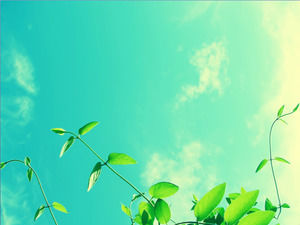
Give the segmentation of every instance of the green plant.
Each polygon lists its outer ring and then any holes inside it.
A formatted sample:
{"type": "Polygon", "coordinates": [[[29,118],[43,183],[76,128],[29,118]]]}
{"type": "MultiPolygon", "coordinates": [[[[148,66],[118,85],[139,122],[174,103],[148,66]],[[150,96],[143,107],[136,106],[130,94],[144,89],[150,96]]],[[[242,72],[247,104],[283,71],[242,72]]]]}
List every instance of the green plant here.
{"type": "MultiPolygon", "coordinates": [[[[95,185],[100,175],[102,167],[106,167],[136,191],[131,200],[129,206],[121,205],[121,210],[129,217],[131,224],[152,225],[155,220],[160,224],[166,224],[170,221],[177,225],[184,224],[229,225],[267,225],[274,219],[278,219],[283,208],[290,208],[287,203],[281,204],[277,182],[273,166],[273,160],[285,163],[289,163],[286,159],[272,156],[271,139],[272,130],[274,125],[278,120],[286,123],[282,118],[297,111],[299,104],[290,112],[283,115],[284,105],[279,110],[276,118],[272,123],[269,134],[269,159],[263,159],[257,167],[256,172],[260,171],[269,161],[271,169],[278,201],[278,206],[274,206],[268,198],[265,201],[265,209],[261,210],[255,207],[259,192],[258,190],[248,191],[241,187],[240,193],[230,193],[226,198],[228,205],[226,209],[223,207],[217,207],[225,195],[226,183],[219,184],[204,195],[200,200],[193,194],[193,205],[191,209],[194,211],[195,221],[190,221],[176,222],[171,219],[171,211],[168,204],[165,199],[178,191],[179,187],[169,182],[160,182],[153,185],[149,188],[149,197],[130,182],[111,166],[114,165],[120,165],[135,164],[136,162],[133,158],[123,153],[110,153],[106,161],[91,147],[81,138],[99,123],[95,121],[85,125],[78,130],[78,134],[61,128],[56,128],[50,129],[55,133],[61,135],[68,134],[72,135],[67,140],[60,151],[60,157],[78,140],[84,144],[100,161],[95,164],[88,180],[88,192],[95,185]],[[132,204],[141,198],[145,199],[138,204],[138,211],[133,217],[132,204]],[[275,214],[279,208],[278,215],[275,214]]],[[[34,219],[36,220],[41,214],[45,208],[48,208],[56,225],[57,223],[51,208],[52,207],[61,211],[67,212],[61,204],[57,203],[49,204],[37,175],[30,165],[30,159],[26,156],[25,161],[17,160],[11,160],[0,164],[2,169],[9,162],[23,162],[28,168],[27,176],[30,182],[33,171],[38,181],[47,206],[41,206],[37,211],[34,219]]]]}

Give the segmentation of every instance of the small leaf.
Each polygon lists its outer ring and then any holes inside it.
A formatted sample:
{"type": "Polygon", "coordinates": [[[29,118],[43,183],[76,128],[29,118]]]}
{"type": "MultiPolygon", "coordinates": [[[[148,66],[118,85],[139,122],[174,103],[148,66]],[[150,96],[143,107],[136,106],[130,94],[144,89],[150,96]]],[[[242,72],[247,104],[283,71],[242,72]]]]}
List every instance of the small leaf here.
{"type": "Polygon", "coordinates": [[[216,207],[221,201],[224,195],[226,187],[226,183],[223,183],[215,187],[205,194],[197,203],[194,210],[194,213],[198,221],[200,221],[206,218],[216,207]]]}
{"type": "Polygon", "coordinates": [[[69,137],[69,138],[64,144],[61,150],[59,158],[60,157],[62,157],[65,152],[69,149],[74,142],[75,139],[74,136],[73,136],[69,137]]]}
{"type": "MultiPolygon", "coordinates": [[[[140,194],[133,194],[132,201],[131,199],[132,202],[136,200],[141,197],[143,196],[140,194]]],[[[145,194],[144,192],[143,194],[145,194]]]]}
{"type": "Polygon", "coordinates": [[[165,198],[170,196],[176,193],[179,189],[180,188],[176,185],[169,182],[160,182],[153,185],[149,188],[149,193],[152,197],[157,198],[165,198]]]}
{"type": "Polygon", "coordinates": [[[149,216],[146,210],[144,210],[141,217],[142,217],[142,225],[147,225],[149,217],[149,216]]]}
{"type": "Polygon", "coordinates": [[[57,202],[53,202],[52,205],[55,209],[64,213],[68,213],[68,212],[65,207],[61,204],[57,202]]]}
{"type": "Polygon", "coordinates": [[[4,168],[6,166],[6,162],[1,162],[0,165],[0,169],[4,168]]]}
{"type": "Polygon", "coordinates": [[[29,157],[25,157],[24,162],[25,165],[28,166],[29,166],[31,161],[29,157]]]}
{"type": "Polygon", "coordinates": [[[284,120],[282,119],[278,119],[281,121],[287,125],[289,124],[284,120]]]}
{"type": "Polygon", "coordinates": [[[101,162],[97,162],[99,163],[96,163],[91,173],[89,178],[88,187],[87,191],[90,191],[93,186],[96,182],[97,181],[100,174],[102,165],[101,162]]]}
{"type": "Polygon", "coordinates": [[[226,210],[224,214],[224,218],[225,220],[228,224],[229,225],[235,224],[242,216],[248,212],[248,210],[252,208],[252,207],[255,203],[258,196],[259,192],[258,190],[255,191],[247,192],[243,194],[242,194],[229,205],[226,210]]]}
{"type": "Polygon", "coordinates": [[[134,222],[138,223],[138,224],[142,225],[142,220],[141,215],[138,214],[138,216],[137,214],[134,220],[134,222]]]}
{"type": "Polygon", "coordinates": [[[267,198],[266,197],[265,204],[265,210],[270,210],[276,212],[277,211],[277,207],[274,206],[271,201],[267,198]]]}
{"type": "Polygon", "coordinates": [[[93,121],[93,122],[88,123],[79,129],[78,133],[81,135],[84,135],[85,134],[95,127],[98,123],[97,121],[93,121]]]}
{"type": "Polygon", "coordinates": [[[289,164],[291,163],[283,158],[279,157],[275,157],[274,160],[278,160],[277,161],[289,164]]]}
{"type": "Polygon", "coordinates": [[[238,225],[247,225],[251,224],[260,225],[268,225],[274,217],[275,213],[276,212],[270,211],[258,211],[253,213],[252,213],[246,216],[239,221],[238,225]]]}
{"type": "Polygon", "coordinates": [[[110,153],[108,157],[108,163],[112,164],[113,165],[123,165],[132,164],[136,164],[136,161],[134,159],[127,155],[123,153],[110,153]]]}
{"type": "Polygon", "coordinates": [[[290,207],[287,203],[283,203],[285,204],[281,205],[282,208],[290,208],[290,207]]]}
{"type": "Polygon", "coordinates": [[[293,113],[294,112],[298,109],[299,105],[298,103],[297,106],[293,109],[293,113]]]}
{"type": "Polygon", "coordinates": [[[256,170],[256,173],[264,167],[268,161],[267,159],[263,159],[258,166],[256,170]]]}
{"type": "Polygon", "coordinates": [[[34,221],[35,221],[43,214],[45,207],[44,205],[40,206],[39,208],[36,212],[34,217],[34,221]]]}
{"type": "Polygon", "coordinates": [[[171,213],[170,209],[168,205],[164,200],[160,199],[158,199],[155,204],[154,210],[155,212],[155,216],[159,223],[162,224],[167,224],[171,217],[171,213]]]}
{"type": "Polygon", "coordinates": [[[66,133],[66,131],[64,129],[60,128],[53,128],[50,130],[57,134],[61,135],[65,135],[63,134],[66,133]]]}
{"type": "Polygon", "coordinates": [[[33,172],[32,168],[28,168],[27,172],[27,176],[29,181],[30,182],[32,178],[32,174],[33,172]]]}
{"type": "Polygon", "coordinates": [[[284,109],[284,105],[283,104],[279,110],[278,109],[277,117],[280,117],[282,114],[284,109]]]}
{"type": "Polygon", "coordinates": [[[193,194],[193,198],[197,203],[198,199],[195,194],[193,194]]]}
{"type": "Polygon", "coordinates": [[[129,208],[126,206],[122,204],[121,203],[121,208],[124,213],[130,217],[131,217],[131,212],[130,208],[129,208]]]}

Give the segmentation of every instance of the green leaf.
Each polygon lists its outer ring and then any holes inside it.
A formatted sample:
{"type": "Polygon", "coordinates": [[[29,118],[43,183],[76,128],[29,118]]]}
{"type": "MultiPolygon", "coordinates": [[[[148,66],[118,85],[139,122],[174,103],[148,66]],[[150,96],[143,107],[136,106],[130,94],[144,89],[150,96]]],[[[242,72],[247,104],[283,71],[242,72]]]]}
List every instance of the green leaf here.
{"type": "Polygon", "coordinates": [[[266,197],[265,204],[265,210],[270,210],[276,212],[277,211],[277,207],[273,205],[271,201],[267,198],[266,197]]]}
{"type": "Polygon", "coordinates": [[[299,105],[298,103],[297,106],[293,109],[293,113],[294,112],[298,109],[299,105]]]}
{"type": "Polygon", "coordinates": [[[237,198],[240,194],[241,193],[231,193],[227,196],[232,200],[233,200],[237,198]]]}
{"type": "Polygon", "coordinates": [[[290,208],[290,207],[287,203],[283,203],[285,204],[281,205],[282,208],[290,208]]]}
{"type": "Polygon", "coordinates": [[[64,129],[60,128],[53,128],[50,130],[57,134],[61,135],[65,135],[63,134],[66,133],[66,131],[64,129]]]}
{"type": "Polygon", "coordinates": [[[53,202],[52,205],[55,209],[64,213],[68,213],[68,212],[65,207],[61,204],[57,202],[53,202]]]}
{"type": "Polygon", "coordinates": [[[73,136],[69,137],[69,138],[64,144],[61,150],[59,158],[60,157],[62,157],[65,152],[69,149],[74,142],[75,140],[74,136],[73,136]]]}
{"type": "Polygon", "coordinates": [[[142,219],[141,215],[136,215],[135,219],[134,220],[135,222],[141,225],[142,225],[142,219]]]}
{"type": "Polygon", "coordinates": [[[151,205],[147,202],[141,202],[138,207],[139,215],[141,216],[141,220],[142,218],[143,211],[147,211],[148,217],[148,223],[152,221],[153,223],[155,216],[154,209],[152,205],[151,205]]]}
{"type": "Polygon", "coordinates": [[[79,129],[78,133],[81,135],[84,135],[85,134],[95,127],[98,123],[97,121],[93,121],[93,122],[88,123],[79,129]]]}
{"type": "Polygon", "coordinates": [[[108,157],[108,163],[112,164],[113,165],[123,165],[132,164],[136,164],[136,161],[134,159],[127,155],[123,153],[110,153],[108,157]]]}
{"type": "Polygon", "coordinates": [[[274,218],[275,212],[271,211],[258,211],[253,213],[252,213],[246,216],[239,221],[238,225],[248,225],[252,224],[259,225],[268,225],[272,220],[274,218]]]}
{"type": "Polygon", "coordinates": [[[197,203],[198,199],[195,194],[193,194],[193,198],[197,203]]]}
{"type": "Polygon", "coordinates": [[[283,158],[279,157],[275,157],[274,160],[278,160],[277,161],[289,164],[291,163],[283,158]]]}
{"type": "Polygon", "coordinates": [[[224,216],[225,221],[230,225],[235,224],[242,216],[248,212],[248,210],[252,208],[252,207],[255,203],[259,193],[258,189],[254,191],[248,192],[242,194],[229,205],[226,210],[224,216]]]}
{"type": "Polygon", "coordinates": [[[247,192],[242,186],[241,189],[241,194],[243,194],[247,192]]]}
{"type": "Polygon", "coordinates": [[[91,173],[89,178],[88,187],[87,191],[90,191],[91,189],[98,179],[98,178],[100,175],[102,165],[101,162],[97,162],[94,167],[91,173]]]}
{"type": "Polygon", "coordinates": [[[288,125],[288,124],[285,120],[281,119],[278,119],[284,123],[284,124],[288,125]]]}
{"type": "Polygon", "coordinates": [[[43,214],[45,207],[44,205],[40,206],[39,208],[36,212],[34,217],[34,221],[35,221],[43,214]]]}
{"type": "Polygon", "coordinates": [[[142,217],[142,223],[143,225],[147,225],[149,217],[149,216],[146,210],[145,209],[142,213],[141,219],[142,217]]]}
{"type": "Polygon", "coordinates": [[[0,165],[0,169],[4,168],[6,164],[6,162],[1,162],[0,165]]]}
{"type": "MultiPolygon", "coordinates": [[[[143,196],[140,194],[133,194],[132,201],[131,199],[132,202],[136,200],[141,197],[143,196]]],[[[144,192],[143,194],[145,194],[144,192]]]]}
{"type": "Polygon", "coordinates": [[[279,110],[278,109],[277,117],[280,117],[282,114],[284,109],[284,105],[283,104],[279,110]]]}
{"type": "Polygon", "coordinates": [[[257,189],[256,191],[252,191],[242,194],[229,205],[225,211],[224,218],[225,220],[228,224],[229,225],[235,224],[244,214],[248,212],[248,210],[252,208],[252,207],[255,203],[258,196],[259,192],[257,189]]]}
{"type": "Polygon", "coordinates": [[[160,199],[158,199],[155,204],[154,210],[156,219],[157,219],[160,224],[167,224],[171,217],[171,213],[170,209],[168,205],[164,200],[160,199]]]}
{"type": "Polygon", "coordinates": [[[121,208],[124,213],[130,217],[131,217],[131,212],[130,208],[129,208],[126,206],[122,204],[121,203],[121,208]]]}
{"type": "Polygon", "coordinates": [[[153,185],[149,188],[149,194],[154,198],[165,198],[170,196],[176,193],[179,189],[180,188],[176,185],[169,182],[160,182],[153,185]]]}
{"type": "Polygon", "coordinates": [[[33,172],[32,168],[28,168],[27,173],[27,175],[29,182],[31,181],[33,172]]]}
{"type": "Polygon", "coordinates": [[[206,218],[216,207],[221,201],[224,195],[226,187],[226,183],[223,183],[215,187],[205,194],[197,203],[194,209],[194,213],[198,221],[200,221],[206,218]]]}
{"type": "Polygon", "coordinates": [[[24,162],[24,163],[26,166],[30,166],[30,163],[31,161],[29,157],[25,157],[24,162]]]}
{"type": "Polygon", "coordinates": [[[256,170],[256,173],[264,167],[268,161],[267,159],[263,159],[258,166],[256,170]]]}

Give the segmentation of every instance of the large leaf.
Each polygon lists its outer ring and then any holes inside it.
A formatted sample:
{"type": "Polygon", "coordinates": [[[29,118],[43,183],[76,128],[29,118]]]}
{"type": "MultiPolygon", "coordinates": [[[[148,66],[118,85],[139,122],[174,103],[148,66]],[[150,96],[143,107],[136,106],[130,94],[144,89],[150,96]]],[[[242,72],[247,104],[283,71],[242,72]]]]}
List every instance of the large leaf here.
{"type": "Polygon", "coordinates": [[[149,194],[154,198],[165,198],[170,196],[176,193],[179,189],[180,188],[176,185],[169,182],[159,182],[159,183],[152,185],[149,189],[149,194]]]}
{"type": "Polygon", "coordinates": [[[280,117],[282,114],[284,109],[284,105],[283,104],[279,110],[278,109],[277,117],[280,117]]]}
{"type": "Polygon", "coordinates": [[[110,153],[108,157],[108,163],[112,164],[113,165],[123,165],[132,164],[136,164],[136,161],[134,159],[127,155],[123,153],[110,153]]]}
{"type": "Polygon", "coordinates": [[[29,157],[25,157],[24,162],[24,163],[26,166],[30,166],[30,163],[31,161],[29,157]]]}
{"type": "Polygon", "coordinates": [[[29,182],[31,181],[33,172],[32,168],[28,168],[27,173],[27,175],[29,182]]]}
{"type": "Polygon", "coordinates": [[[60,128],[53,128],[50,130],[57,134],[61,135],[65,135],[63,134],[66,133],[66,131],[64,129],[60,128]]]}
{"type": "Polygon", "coordinates": [[[35,221],[43,214],[45,207],[44,205],[40,206],[39,208],[36,212],[34,217],[34,221],[35,221]]]}
{"type": "Polygon", "coordinates": [[[223,183],[215,187],[205,194],[197,203],[194,209],[194,213],[198,221],[204,220],[216,207],[221,201],[224,195],[226,187],[226,183],[223,183]]]}
{"type": "Polygon", "coordinates": [[[52,205],[55,209],[64,213],[68,213],[68,212],[65,207],[61,204],[57,202],[53,202],[52,205]]]}
{"type": "Polygon", "coordinates": [[[266,164],[268,161],[267,159],[263,159],[258,166],[256,170],[256,172],[257,172],[263,168],[266,164]]]}
{"type": "Polygon", "coordinates": [[[298,109],[299,105],[298,103],[297,106],[293,109],[293,113],[294,112],[298,109]]]}
{"type": "Polygon", "coordinates": [[[126,206],[122,204],[121,203],[121,208],[124,213],[130,217],[131,217],[131,212],[130,208],[129,208],[126,206]]]}
{"type": "Polygon", "coordinates": [[[224,218],[228,225],[231,225],[237,222],[242,216],[248,212],[248,210],[252,208],[252,207],[255,203],[259,193],[258,189],[254,191],[248,192],[242,194],[229,205],[225,211],[224,218]]]}
{"type": "Polygon", "coordinates": [[[60,157],[62,157],[65,152],[69,149],[74,142],[75,138],[72,136],[70,137],[69,138],[64,144],[61,150],[59,158],[60,157]]]}
{"type": "Polygon", "coordinates": [[[78,133],[81,135],[84,135],[85,134],[95,127],[98,123],[97,121],[93,121],[93,122],[88,123],[79,129],[78,133]]]}
{"type": "Polygon", "coordinates": [[[160,199],[158,199],[155,204],[154,210],[155,212],[155,216],[157,220],[158,220],[160,224],[167,224],[171,217],[171,213],[170,209],[168,205],[164,200],[160,199]]]}
{"type": "Polygon", "coordinates": [[[101,171],[101,166],[102,166],[101,162],[97,162],[99,163],[96,163],[91,173],[89,178],[88,187],[87,191],[91,191],[90,190],[96,182],[97,181],[101,171]]]}
{"type": "Polygon", "coordinates": [[[239,221],[238,225],[268,225],[274,217],[275,213],[276,212],[270,211],[259,211],[252,213],[246,216],[239,221]]]}
{"type": "Polygon", "coordinates": [[[279,157],[275,157],[274,160],[285,163],[290,164],[290,162],[283,158],[279,157]]]}

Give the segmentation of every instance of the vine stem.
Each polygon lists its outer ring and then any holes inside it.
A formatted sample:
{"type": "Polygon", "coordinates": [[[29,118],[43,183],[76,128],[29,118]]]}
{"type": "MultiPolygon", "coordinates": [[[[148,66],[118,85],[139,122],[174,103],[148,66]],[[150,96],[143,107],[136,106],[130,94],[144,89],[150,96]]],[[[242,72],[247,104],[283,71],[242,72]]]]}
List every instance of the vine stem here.
{"type": "Polygon", "coordinates": [[[180,222],[173,225],[189,224],[196,224],[211,225],[216,225],[213,223],[200,222],[196,221],[188,221],[184,222],[180,222]]]}
{"type": "Polygon", "coordinates": [[[55,217],[47,198],[43,188],[40,180],[38,175],[34,169],[32,168],[30,164],[26,165],[25,165],[24,161],[20,160],[19,160],[13,159],[15,160],[10,160],[6,162],[3,163],[6,164],[13,162],[18,162],[23,164],[29,168],[32,169],[33,172],[37,180],[40,187],[40,189],[41,191],[47,206],[45,207],[49,209],[50,213],[55,224],[58,225],[58,224],[55,217]]]}
{"type": "Polygon", "coordinates": [[[92,147],[91,147],[78,135],[72,132],[67,131],[67,132],[64,133],[69,133],[73,135],[83,143],[95,156],[99,159],[114,173],[129,185],[138,193],[150,204],[154,207],[153,203],[151,202],[149,198],[148,198],[136,187],[124,177],[114,169],[103,159],[94,151],[92,147]]]}
{"type": "Polygon", "coordinates": [[[269,136],[269,158],[272,174],[274,182],[276,193],[278,201],[279,207],[279,212],[276,218],[277,219],[278,219],[281,213],[282,209],[280,197],[279,192],[278,186],[275,174],[273,165],[272,148],[271,141],[272,131],[274,126],[277,121],[283,117],[287,116],[295,112],[293,112],[293,111],[289,113],[287,113],[285,114],[276,118],[273,122],[270,129],[269,136]]]}

